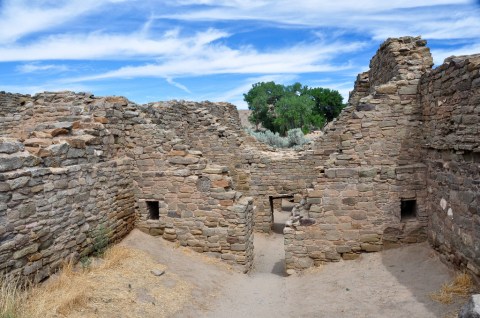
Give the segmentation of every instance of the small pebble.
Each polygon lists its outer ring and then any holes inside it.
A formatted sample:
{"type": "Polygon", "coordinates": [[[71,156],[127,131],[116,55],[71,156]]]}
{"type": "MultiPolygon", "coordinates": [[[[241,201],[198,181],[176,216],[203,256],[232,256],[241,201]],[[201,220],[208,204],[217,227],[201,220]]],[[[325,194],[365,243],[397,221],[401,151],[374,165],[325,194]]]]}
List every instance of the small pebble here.
{"type": "Polygon", "coordinates": [[[155,270],[151,270],[151,273],[156,276],[162,276],[165,272],[164,270],[160,270],[154,269],[155,270]]]}

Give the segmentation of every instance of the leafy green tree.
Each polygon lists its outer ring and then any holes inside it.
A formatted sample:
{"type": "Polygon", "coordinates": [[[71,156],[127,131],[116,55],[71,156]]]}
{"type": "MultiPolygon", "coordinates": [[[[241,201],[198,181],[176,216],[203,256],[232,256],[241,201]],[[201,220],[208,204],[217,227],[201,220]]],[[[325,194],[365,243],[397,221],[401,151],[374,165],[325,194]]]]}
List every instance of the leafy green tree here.
{"type": "Polygon", "coordinates": [[[273,114],[275,105],[284,94],[284,86],[277,84],[273,82],[261,82],[254,84],[247,94],[244,94],[244,99],[248,104],[249,109],[253,111],[249,119],[256,126],[257,130],[260,123],[266,128],[273,131],[275,130],[274,123],[274,118],[273,114]]]}
{"type": "Polygon", "coordinates": [[[343,102],[343,98],[338,91],[325,88],[310,88],[307,93],[314,99],[315,103],[315,110],[318,114],[322,114],[326,119],[327,121],[331,121],[339,115],[344,106],[343,102]]]}
{"type": "Polygon", "coordinates": [[[343,98],[337,91],[323,88],[310,88],[298,82],[288,86],[277,84],[273,82],[260,82],[253,85],[247,94],[244,94],[244,99],[252,113],[249,118],[250,122],[256,125],[257,131],[260,124],[265,128],[273,132],[277,132],[284,136],[288,130],[300,127],[305,134],[311,130],[321,128],[325,122],[333,119],[340,113],[343,106],[342,102],[343,98]]]}
{"type": "Polygon", "coordinates": [[[313,100],[308,95],[287,95],[279,100],[275,109],[277,115],[275,119],[276,128],[281,135],[285,135],[287,131],[296,128],[301,128],[304,133],[308,132],[313,128],[321,126],[322,118],[313,112],[315,104],[313,100]]]}

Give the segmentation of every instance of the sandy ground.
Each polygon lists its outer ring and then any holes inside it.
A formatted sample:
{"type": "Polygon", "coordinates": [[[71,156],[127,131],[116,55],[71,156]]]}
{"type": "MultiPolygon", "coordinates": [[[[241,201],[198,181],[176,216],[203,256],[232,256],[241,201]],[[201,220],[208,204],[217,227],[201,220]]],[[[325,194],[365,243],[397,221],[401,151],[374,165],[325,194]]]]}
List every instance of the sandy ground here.
{"type": "Polygon", "coordinates": [[[158,238],[153,238],[137,230],[133,231],[121,244],[147,251],[157,261],[167,266],[167,272],[172,272],[194,286],[189,304],[173,317],[260,317],[264,318],[297,317],[400,317],[452,317],[462,304],[444,305],[431,301],[428,295],[439,289],[443,283],[450,281],[454,273],[440,262],[434,251],[425,243],[389,250],[380,253],[364,254],[359,260],[333,263],[306,272],[300,275],[284,276],[283,237],[280,233],[282,224],[289,213],[276,212],[274,234],[270,235],[255,234],[255,263],[253,271],[247,275],[239,273],[226,265],[203,255],[179,248],[158,238]]]}

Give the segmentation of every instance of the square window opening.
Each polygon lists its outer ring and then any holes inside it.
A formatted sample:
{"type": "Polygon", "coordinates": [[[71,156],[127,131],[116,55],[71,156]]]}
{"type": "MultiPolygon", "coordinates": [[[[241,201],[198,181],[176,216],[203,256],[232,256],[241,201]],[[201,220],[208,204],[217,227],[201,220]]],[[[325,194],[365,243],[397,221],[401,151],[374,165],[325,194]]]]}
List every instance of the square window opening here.
{"type": "Polygon", "coordinates": [[[411,219],[415,219],[417,215],[417,205],[416,200],[402,200],[401,203],[401,220],[403,221],[411,219]]]}
{"type": "Polygon", "coordinates": [[[147,208],[149,213],[149,219],[156,220],[160,219],[159,218],[159,201],[146,201],[147,208]]]}

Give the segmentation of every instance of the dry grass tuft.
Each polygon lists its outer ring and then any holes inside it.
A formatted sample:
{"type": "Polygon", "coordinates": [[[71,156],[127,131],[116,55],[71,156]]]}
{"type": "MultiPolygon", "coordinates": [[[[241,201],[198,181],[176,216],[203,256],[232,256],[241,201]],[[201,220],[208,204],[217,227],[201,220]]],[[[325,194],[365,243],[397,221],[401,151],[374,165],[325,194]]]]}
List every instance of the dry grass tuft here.
{"type": "Polygon", "coordinates": [[[473,288],[473,282],[471,276],[464,272],[456,275],[452,282],[443,284],[440,290],[430,295],[433,300],[445,304],[452,304],[454,296],[467,297],[471,292],[473,288]]]}
{"type": "Polygon", "coordinates": [[[193,286],[184,281],[174,274],[168,271],[159,278],[150,272],[155,269],[166,271],[166,267],[152,259],[150,255],[142,251],[122,246],[114,246],[105,252],[103,259],[95,259],[87,269],[83,270],[71,263],[66,263],[58,274],[53,276],[43,284],[26,289],[16,281],[0,281],[0,318],[30,318],[67,317],[71,318],[96,317],[116,317],[121,312],[123,317],[170,317],[189,302],[193,286]]]}
{"type": "Polygon", "coordinates": [[[34,318],[37,317],[47,317],[53,314],[67,315],[75,309],[85,305],[87,298],[89,287],[88,281],[80,278],[86,274],[74,271],[74,266],[72,262],[64,263],[62,269],[56,277],[52,277],[45,285],[34,288],[30,290],[28,300],[25,306],[26,316],[34,318]]]}
{"type": "Polygon", "coordinates": [[[102,270],[104,270],[116,268],[125,260],[133,257],[135,255],[134,254],[131,249],[124,247],[125,246],[116,245],[107,250],[103,258],[104,262],[98,267],[102,270]]]}
{"type": "Polygon", "coordinates": [[[19,317],[23,315],[23,310],[22,304],[26,298],[26,294],[24,284],[21,284],[19,280],[14,278],[10,279],[6,277],[0,277],[0,318],[14,318],[19,317]]]}

